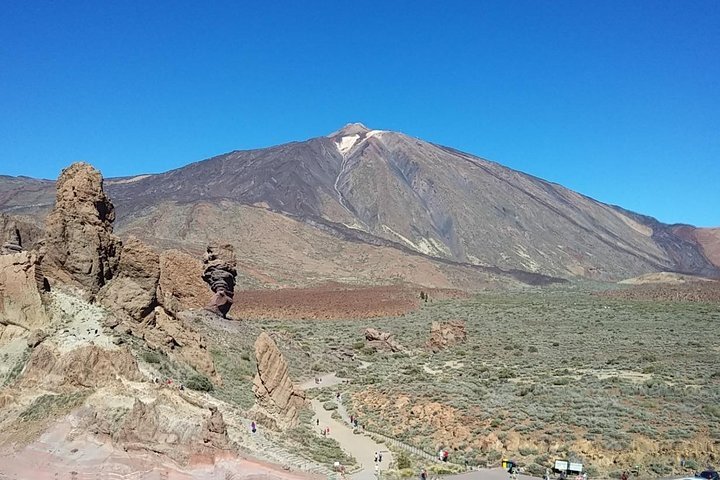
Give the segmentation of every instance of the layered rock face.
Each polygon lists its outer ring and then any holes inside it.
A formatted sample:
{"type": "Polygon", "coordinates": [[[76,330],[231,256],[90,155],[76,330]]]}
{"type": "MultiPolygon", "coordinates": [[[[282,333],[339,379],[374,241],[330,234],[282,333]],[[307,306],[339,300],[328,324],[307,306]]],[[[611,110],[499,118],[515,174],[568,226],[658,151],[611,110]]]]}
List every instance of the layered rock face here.
{"type": "Polygon", "coordinates": [[[0,255],[0,337],[8,336],[11,332],[5,330],[19,330],[15,333],[20,333],[21,330],[43,329],[50,323],[42,296],[44,285],[37,255],[32,252],[20,252],[7,255],[0,255]]]}
{"type": "Polygon", "coordinates": [[[208,310],[225,317],[232,306],[234,293],[235,279],[237,275],[236,264],[236,259],[232,245],[212,246],[208,246],[204,261],[205,269],[203,273],[203,279],[211,288],[214,294],[206,308],[208,310]]]}
{"type": "Polygon", "coordinates": [[[395,352],[403,351],[404,349],[394,338],[394,334],[387,332],[383,332],[373,328],[367,328],[365,331],[365,337],[367,345],[377,350],[395,352]]]}
{"type": "Polygon", "coordinates": [[[255,350],[257,370],[254,380],[253,391],[257,401],[251,412],[261,421],[267,421],[270,425],[280,430],[284,430],[297,426],[299,410],[305,403],[305,393],[295,388],[289,376],[287,363],[274,341],[267,333],[262,332],[255,343],[255,350]]]}
{"type": "Polygon", "coordinates": [[[426,347],[434,352],[439,351],[457,344],[465,342],[466,338],[466,329],[464,321],[456,320],[452,320],[447,322],[441,322],[433,321],[431,328],[430,337],[426,343],[426,347]]]}
{"type": "Polygon", "coordinates": [[[121,377],[133,381],[142,381],[143,377],[133,356],[128,349],[119,349],[109,350],[94,346],[81,347],[62,354],[52,347],[43,343],[34,350],[26,366],[20,381],[20,385],[26,387],[40,387],[54,389],[61,387],[97,387],[120,381],[121,377]]]}
{"type": "Polygon", "coordinates": [[[100,172],[87,163],[76,163],[62,171],[56,185],[57,190],[55,206],[46,221],[46,236],[44,250],[43,267],[46,275],[55,280],[82,288],[90,297],[94,296],[105,283],[113,277],[117,268],[120,245],[120,241],[112,232],[112,223],[115,217],[114,207],[103,191],[103,180],[100,172]]]}
{"type": "Polygon", "coordinates": [[[34,224],[28,221],[23,217],[16,217],[0,213],[0,254],[5,254],[16,253],[22,250],[31,250],[35,249],[39,241],[43,238],[44,232],[34,224]]]}

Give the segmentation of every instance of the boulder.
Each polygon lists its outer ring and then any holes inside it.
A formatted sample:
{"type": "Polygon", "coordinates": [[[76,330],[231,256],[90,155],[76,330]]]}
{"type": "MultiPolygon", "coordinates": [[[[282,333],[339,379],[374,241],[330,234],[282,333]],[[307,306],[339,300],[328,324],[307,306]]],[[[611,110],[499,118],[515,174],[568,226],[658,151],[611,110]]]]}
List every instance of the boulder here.
{"type": "Polygon", "coordinates": [[[253,391],[256,398],[256,403],[252,410],[255,417],[261,421],[266,421],[272,427],[284,431],[297,425],[299,411],[305,403],[305,394],[293,385],[288,372],[288,365],[282,354],[273,340],[267,333],[263,332],[259,336],[255,343],[255,351],[257,371],[254,380],[253,391]]]}
{"type": "Polygon", "coordinates": [[[404,349],[394,338],[394,334],[387,332],[383,332],[373,328],[367,328],[365,331],[365,337],[367,345],[376,350],[384,351],[397,352],[404,351],[404,349]]]}
{"type": "Polygon", "coordinates": [[[205,282],[209,285],[214,294],[209,302],[206,306],[206,309],[212,312],[226,317],[233,303],[235,281],[237,276],[236,263],[236,259],[232,245],[210,245],[207,249],[204,259],[204,269],[202,277],[205,282]]]}
{"type": "Polygon", "coordinates": [[[117,269],[120,250],[120,240],[113,234],[112,226],[115,216],[114,207],[103,190],[103,180],[100,172],[87,163],[75,163],[63,170],[56,184],[56,204],[46,220],[46,235],[42,263],[45,274],[54,280],[81,288],[91,298],[113,277],[117,269]]]}
{"type": "Polygon", "coordinates": [[[466,341],[466,329],[465,322],[460,320],[453,320],[446,322],[442,322],[432,321],[430,336],[426,344],[427,348],[434,352],[438,352],[444,349],[466,341]]]}

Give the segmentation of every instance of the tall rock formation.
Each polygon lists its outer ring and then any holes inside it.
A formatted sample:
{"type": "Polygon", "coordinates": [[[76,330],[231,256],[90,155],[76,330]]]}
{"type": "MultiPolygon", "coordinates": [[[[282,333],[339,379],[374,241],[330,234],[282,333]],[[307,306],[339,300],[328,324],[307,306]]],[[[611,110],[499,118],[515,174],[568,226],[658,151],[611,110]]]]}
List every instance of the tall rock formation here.
{"type": "Polygon", "coordinates": [[[103,180],[100,172],[87,163],[75,163],[63,170],[56,184],[57,189],[55,206],[47,218],[44,257],[42,262],[46,275],[55,280],[81,288],[92,298],[104,284],[113,277],[117,268],[120,245],[119,239],[112,234],[112,226],[115,216],[114,207],[103,190],[103,180]]]}
{"type": "Polygon", "coordinates": [[[288,365],[278,347],[269,335],[263,331],[255,342],[255,350],[257,370],[254,380],[253,390],[257,402],[251,411],[258,420],[268,422],[271,426],[283,431],[297,425],[299,411],[305,402],[304,392],[295,388],[288,374],[288,365]]]}
{"type": "Polygon", "coordinates": [[[237,265],[233,247],[230,245],[212,245],[207,247],[207,249],[204,260],[205,269],[203,273],[203,279],[210,287],[214,293],[206,309],[222,316],[225,318],[233,303],[235,280],[237,273],[236,267],[237,265]]]}
{"type": "Polygon", "coordinates": [[[122,246],[117,273],[115,277],[98,292],[97,298],[100,303],[109,308],[122,323],[122,327],[135,336],[143,339],[151,348],[162,351],[183,361],[207,376],[216,384],[221,381],[217,373],[205,339],[186,322],[174,314],[172,310],[165,307],[166,296],[158,296],[160,273],[160,256],[134,237],[130,237],[122,246]]]}

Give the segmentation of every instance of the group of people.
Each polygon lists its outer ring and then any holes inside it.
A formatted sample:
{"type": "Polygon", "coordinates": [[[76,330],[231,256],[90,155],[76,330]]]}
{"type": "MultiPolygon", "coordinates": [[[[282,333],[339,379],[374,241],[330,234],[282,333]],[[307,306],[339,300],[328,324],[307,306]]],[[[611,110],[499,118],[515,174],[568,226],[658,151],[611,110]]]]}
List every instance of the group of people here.
{"type": "Polygon", "coordinates": [[[374,459],[375,463],[381,463],[383,458],[382,452],[375,452],[375,457],[374,459]]]}
{"type": "Polygon", "coordinates": [[[180,390],[185,390],[185,388],[183,384],[175,384],[172,378],[168,378],[164,380],[161,380],[157,377],[155,377],[153,381],[154,383],[160,387],[176,388],[180,390]]]}

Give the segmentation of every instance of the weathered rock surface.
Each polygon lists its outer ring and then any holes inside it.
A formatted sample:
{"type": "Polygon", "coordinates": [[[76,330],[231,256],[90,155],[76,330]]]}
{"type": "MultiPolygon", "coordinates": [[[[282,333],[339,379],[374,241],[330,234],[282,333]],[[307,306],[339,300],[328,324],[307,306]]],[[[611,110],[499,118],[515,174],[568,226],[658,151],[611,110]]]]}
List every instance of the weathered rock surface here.
{"type": "Polygon", "coordinates": [[[94,296],[105,283],[113,277],[117,269],[120,246],[119,240],[112,232],[112,223],[115,217],[114,207],[103,191],[103,181],[101,173],[87,163],[76,163],[62,171],[57,183],[56,203],[46,222],[46,236],[42,263],[46,275],[55,280],[82,288],[90,297],[94,296]]]}
{"type": "Polygon", "coordinates": [[[117,313],[118,310],[133,319],[142,319],[151,313],[158,304],[156,292],[160,274],[159,256],[147,246],[134,237],[130,237],[122,246],[120,254],[118,270],[115,278],[104,286],[98,293],[98,301],[117,313]]]}
{"type": "Polygon", "coordinates": [[[0,254],[7,254],[16,253],[23,250],[31,250],[35,248],[42,237],[44,232],[33,223],[25,220],[21,217],[16,217],[6,214],[0,213],[0,254]]]}
{"type": "Polygon", "coordinates": [[[119,320],[106,322],[112,329],[121,325],[136,337],[143,338],[151,348],[160,350],[185,362],[217,383],[220,381],[204,338],[187,324],[165,308],[159,302],[167,296],[158,297],[160,274],[160,256],[133,236],[122,245],[117,275],[98,292],[97,298],[99,302],[109,308],[119,320]]]}
{"type": "Polygon", "coordinates": [[[211,415],[205,423],[203,429],[203,433],[202,435],[204,444],[213,446],[213,447],[221,449],[227,449],[229,446],[229,439],[227,433],[227,428],[222,414],[216,406],[210,406],[211,415]]]}
{"type": "Polygon", "coordinates": [[[394,334],[387,332],[383,332],[373,328],[367,328],[365,331],[365,337],[367,345],[375,350],[395,352],[404,351],[404,349],[394,338],[394,334]]]}
{"type": "Polygon", "coordinates": [[[169,313],[163,307],[155,307],[152,322],[138,335],[145,339],[148,345],[152,348],[159,349],[182,360],[200,372],[206,375],[216,384],[221,384],[221,379],[215,368],[211,355],[207,348],[207,344],[203,336],[197,332],[184,320],[169,313]]]}
{"type": "Polygon", "coordinates": [[[441,322],[433,321],[431,328],[430,337],[426,343],[426,347],[434,352],[439,351],[457,344],[465,342],[466,338],[466,329],[464,321],[456,320],[452,320],[447,322],[441,322]]]}
{"type": "Polygon", "coordinates": [[[129,350],[120,348],[111,350],[101,348],[97,346],[85,346],[61,354],[56,349],[45,342],[37,346],[33,351],[20,379],[20,386],[27,387],[58,388],[63,387],[99,387],[115,382],[119,382],[121,378],[133,381],[142,381],[143,377],[138,368],[137,362],[129,350]]]}
{"type": "Polygon", "coordinates": [[[32,252],[20,252],[15,254],[0,255],[0,330],[9,325],[28,330],[47,327],[49,320],[42,297],[43,287],[43,277],[40,271],[36,254],[32,252]]]}
{"type": "Polygon", "coordinates": [[[207,249],[204,260],[205,267],[202,278],[210,287],[214,294],[210,301],[206,307],[208,310],[225,317],[232,306],[233,301],[235,281],[237,274],[236,266],[237,266],[233,247],[230,245],[212,245],[207,247],[207,249]]]}
{"type": "Polygon", "coordinates": [[[133,407],[125,416],[119,429],[112,434],[113,441],[123,446],[128,450],[147,450],[167,454],[172,458],[183,463],[191,454],[206,452],[215,449],[228,449],[230,444],[225,423],[222,415],[216,407],[210,407],[210,416],[201,425],[197,418],[184,418],[177,415],[174,404],[167,404],[161,399],[147,403],[136,398],[133,407]]]}
{"type": "Polygon", "coordinates": [[[160,303],[168,310],[175,313],[192,308],[201,308],[207,304],[207,288],[202,279],[204,270],[202,262],[193,256],[178,250],[164,250],[160,255],[160,273],[158,295],[160,303]]]}
{"type": "Polygon", "coordinates": [[[271,426],[283,431],[298,424],[298,412],[305,402],[305,396],[303,392],[295,387],[289,376],[287,363],[274,341],[267,333],[263,332],[259,336],[255,343],[255,350],[257,370],[254,380],[253,391],[256,398],[256,403],[252,410],[258,420],[268,422],[271,426]]]}

